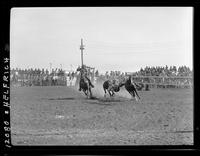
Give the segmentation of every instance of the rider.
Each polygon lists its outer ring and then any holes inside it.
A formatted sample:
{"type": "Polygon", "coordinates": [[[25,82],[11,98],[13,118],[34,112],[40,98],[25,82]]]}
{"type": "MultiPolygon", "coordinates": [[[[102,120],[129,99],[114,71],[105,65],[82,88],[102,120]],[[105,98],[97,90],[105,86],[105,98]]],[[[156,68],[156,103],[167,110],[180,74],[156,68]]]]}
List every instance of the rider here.
{"type": "MultiPolygon", "coordinates": [[[[81,77],[87,79],[89,83],[89,84],[93,89],[94,87],[94,86],[91,82],[89,78],[87,76],[87,70],[85,65],[83,65],[80,71],[81,75],[81,77]]],[[[81,87],[79,82],[79,91],[81,91],[81,87]]]]}

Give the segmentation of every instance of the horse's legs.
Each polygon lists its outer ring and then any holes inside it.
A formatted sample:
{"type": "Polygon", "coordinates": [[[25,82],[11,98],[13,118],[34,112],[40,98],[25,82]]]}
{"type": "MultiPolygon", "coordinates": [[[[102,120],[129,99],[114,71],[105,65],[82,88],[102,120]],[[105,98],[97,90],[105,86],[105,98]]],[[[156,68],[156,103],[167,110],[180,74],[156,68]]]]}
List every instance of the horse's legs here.
{"type": "Polygon", "coordinates": [[[90,98],[91,96],[91,92],[89,83],[87,83],[87,98],[90,98]]]}
{"type": "Polygon", "coordinates": [[[111,98],[112,95],[110,90],[108,90],[108,92],[111,98]]]}
{"type": "Polygon", "coordinates": [[[90,99],[92,97],[92,93],[90,85],[89,87],[90,99]]]}
{"type": "Polygon", "coordinates": [[[110,92],[112,92],[112,96],[116,95],[115,94],[113,90],[110,92]]]}
{"type": "Polygon", "coordinates": [[[134,96],[136,101],[138,101],[137,97],[134,92],[133,90],[133,94],[136,96],[134,96]]]}
{"type": "Polygon", "coordinates": [[[86,93],[87,99],[89,95],[88,93],[88,89],[85,90],[86,93]]]}
{"type": "Polygon", "coordinates": [[[134,90],[134,91],[140,100],[139,94],[138,96],[137,90],[134,90]]]}
{"type": "Polygon", "coordinates": [[[86,96],[88,96],[86,90],[83,90],[83,92],[84,92],[86,96]]]}
{"type": "Polygon", "coordinates": [[[137,92],[133,91],[131,93],[133,94],[131,94],[133,98],[137,101],[138,101],[137,96],[134,94],[137,92]]]}
{"type": "Polygon", "coordinates": [[[133,99],[135,99],[135,95],[133,91],[128,91],[132,98],[133,99]]]}
{"type": "Polygon", "coordinates": [[[108,89],[107,89],[110,96],[110,97],[113,96],[113,90],[111,86],[110,85],[108,89]]]}
{"type": "Polygon", "coordinates": [[[105,93],[104,96],[105,97],[106,97],[106,93],[107,93],[105,88],[103,88],[105,93]]]}

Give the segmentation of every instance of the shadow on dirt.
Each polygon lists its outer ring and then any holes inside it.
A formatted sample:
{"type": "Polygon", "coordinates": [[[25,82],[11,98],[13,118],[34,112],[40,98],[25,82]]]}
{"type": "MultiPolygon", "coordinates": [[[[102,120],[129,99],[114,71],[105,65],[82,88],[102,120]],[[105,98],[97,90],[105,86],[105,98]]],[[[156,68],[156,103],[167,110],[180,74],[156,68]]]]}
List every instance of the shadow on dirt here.
{"type": "Polygon", "coordinates": [[[92,97],[89,99],[87,100],[98,100],[100,102],[123,102],[123,100],[119,99],[111,98],[97,97],[92,97]]]}
{"type": "Polygon", "coordinates": [[[85,103],[92,104],[105,105],[109,106],[112,105],[116,105],[116,102],[123,102],[123,100],[111,98],[97,97],[99,98],[95,97],[91,97],[93,98],[88,99],[87,98],[85,103]]]}
{"type": "Polygon", "coordinates": [[[46,100],[80,100],[85,103],[91,104],[106,105],[116,105],[116,103],[125,102],[125,99],[120,98],[100,97],[96,97],[94,96],[90,98],[81,98],[83,99],[79,98],[81,99],[77,98],[79,99],[72,97],[66,97],[60,98],[62,97],[54,98],[49,98],[46,100]]]}
{"type": "Polygon", "coordinates": [[[87,104],[93,104],[100,105],[109,106],[116,105],[116,103],[109,103],[96,101],[92,101],[94,102],[87,102],[87,104]]]}
{"type": "Polygon", "coordinates": [[[50,98],[47,100],[75,100],[75,98],[71,97],[67,97],[69,98],[50,98]]]}

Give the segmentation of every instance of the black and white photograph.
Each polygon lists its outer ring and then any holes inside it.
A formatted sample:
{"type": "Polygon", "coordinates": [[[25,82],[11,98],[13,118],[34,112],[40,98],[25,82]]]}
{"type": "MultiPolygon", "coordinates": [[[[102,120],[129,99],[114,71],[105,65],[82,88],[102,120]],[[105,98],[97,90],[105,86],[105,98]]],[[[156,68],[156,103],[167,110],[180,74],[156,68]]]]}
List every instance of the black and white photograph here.
{"type": "Polygon", "coordinates": [[[15,146],[72,146],[76,145],[103,146],[119,145],[124,146],[163,145],[194,145],[194,130],[193,53],[193,7],[12,7],[10,15],[10,105],[11,144],[15,146]]]}

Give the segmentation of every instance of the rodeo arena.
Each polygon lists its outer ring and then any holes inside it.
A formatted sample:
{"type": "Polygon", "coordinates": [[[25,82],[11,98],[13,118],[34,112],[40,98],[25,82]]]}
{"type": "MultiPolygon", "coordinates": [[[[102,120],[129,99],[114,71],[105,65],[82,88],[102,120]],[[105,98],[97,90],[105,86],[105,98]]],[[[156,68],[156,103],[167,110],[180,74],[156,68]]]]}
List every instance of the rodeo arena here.
{"type": "Polygon", "coordinates": [[[108,71],[102,74],[94,67],[88,66],[83,60],[83,44],[82,41],[80,46],[81,54],[81,64],[75,70],[69,70],[60,68],[40,69],[29,68],[25,69],[14,68],[10,70],[11,101],[12,144],[15,145],[193,145],[193,72],[189,67],[183,66],[178,67],[172,66],[141,67],[140,71],[108,71]]]}

